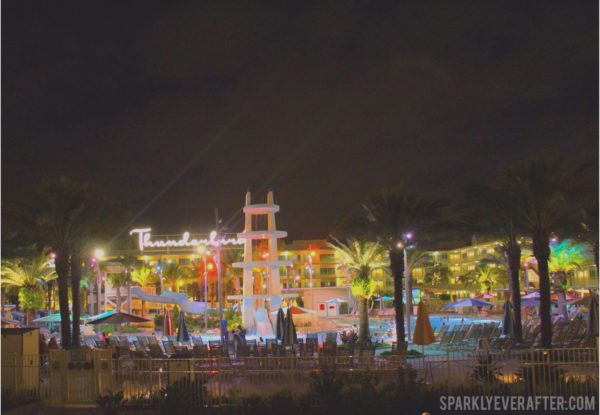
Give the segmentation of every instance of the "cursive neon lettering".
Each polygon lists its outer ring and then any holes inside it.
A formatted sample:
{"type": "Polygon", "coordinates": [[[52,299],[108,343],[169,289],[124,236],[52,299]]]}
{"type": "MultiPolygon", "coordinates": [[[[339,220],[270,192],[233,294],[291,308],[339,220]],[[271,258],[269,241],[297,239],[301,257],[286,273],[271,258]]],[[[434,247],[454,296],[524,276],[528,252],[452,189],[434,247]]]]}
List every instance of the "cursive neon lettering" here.
{"type": "MultiPolygon", "coordinates": [[[[183,232],[181,239],[152,240],[151,228],[135,228],[128,233],[131,235],[137,235],[138,246],[141,252],[146,248],[157,248],[180,247],[196,247],[201,245],[208,246],[206,245],[217,246],[220,242],[217,239],[217,232],[213,230],[210,233],[208,239],[190,239],[191,235],[190,232],[183,232]]],[[[220,243],[221,245],[240,245],[245,244],[243,240],[235,238],[221,238],[220,243]]]]}

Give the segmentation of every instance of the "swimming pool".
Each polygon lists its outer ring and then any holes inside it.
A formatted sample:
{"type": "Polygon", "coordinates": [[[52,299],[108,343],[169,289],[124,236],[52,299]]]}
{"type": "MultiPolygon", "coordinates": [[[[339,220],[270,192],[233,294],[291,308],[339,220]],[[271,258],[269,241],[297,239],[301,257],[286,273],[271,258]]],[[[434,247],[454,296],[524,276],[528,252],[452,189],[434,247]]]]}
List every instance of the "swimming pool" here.
{"type": "MultiPolygon", "coordinates": [[[[450,327],[457,326],[461,324],[466,325],[498,322],[499,320],[468,317],[464,317],[439,315],[430,315],[429,318],[433,331],[437,333],[444,324],[450,327]]],[[[391,329],[395,325],[393,316],[385,319],[369,319],[369,328],[371,332],[391,329]]],[[[416,316],[411,316],[411,330],[414,330],[416,322],[416,316]]]]}

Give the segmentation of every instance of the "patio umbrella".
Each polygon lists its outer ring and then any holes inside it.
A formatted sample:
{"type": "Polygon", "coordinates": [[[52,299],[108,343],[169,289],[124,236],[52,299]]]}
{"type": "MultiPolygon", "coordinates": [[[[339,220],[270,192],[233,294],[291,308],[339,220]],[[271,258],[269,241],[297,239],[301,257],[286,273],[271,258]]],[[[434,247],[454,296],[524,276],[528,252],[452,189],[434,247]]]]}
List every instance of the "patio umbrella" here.
{"type": "Polygon", "coordinates": [[[430,323],[429,316],[426,304],[424,301],[421,301],[418,306],[417,319],[415,325],[413,337],[413,343],[422,346],[423,354],[424,356],[424,346],[432,343],[436,340],[430,323]]]}
{"type": "MultiPolygon", "coordinates": [[[[32,320],[32,322],[41,323],[52,323],[61,322],[61,317],[60,313],[56,313],[52,314],[49,314],[49,315],[32,320]]],[[[84,320],[89,317],[85,316],[81,316],[81,320],[84,320]]],[[[70,319],[72,322],[72,315],[70,315],[70,319]]]]}
{"type": "Polygon", "coordinates": [[[279,340],[283,340],[284,336],[285,326],[285,317],[282,308],[278,308],[280,309],[277,311],[276,324],[276,339],[279,340]]]}
{"type": "MultiPolygon", "coordinates": [[[[288,312],[287,311],[291,309],[292,314],[316,314],[316,311],[315,311],[305,308],[297,306],[290,306],[292,307],[285,308],[282,310],[286,313],[288,312]]],[[[277,314],[279,310],[276,310],[271,312],[271,314],[277,314]]]]}
{"type": "Polygon", "coordinates": [[[592,294],[591,296],[587,296],[570,301],[567,303],[568,305],[583,306],[589,307],[591,301],[594,296],[592,294]]]}
{"type": "Polygon", "coordinates": [[[443,307],[474,307],[493,306],[493,304],[486,301],[472,298],[468,298],[470,299],[465,299],[459,300],[453,303],[447,304],[443,307]]]}
{"type": "Polygon", "coordinates": [[[182,309],[180,312],[179,318],[179,322],[177,334],[177,341],[180,342],[188,342],[190,341],[190,337],[188,331],[186,321],[185,314],[182,309]]]}
{"type": "Polygon", "coordinates": [[[284,345],[294,345],[297,341],[297,335],[295,325],[293,321],[292,314],[292,307],[289,307],[286,315],[284,327],[285,327],[283,342],[284,345]]]}
{"type": "Polygon", "coordinates": [[[173,336],[173,323],[172,318],[170,312],[168,308],[165,308],[164,324],[163,333],[164,336],[173,336]]]}
{"type": "Polygon", "coordinates": [[[536,291],[523,296],[522,298],[529,299],[539,299],[540,297],[540,293],[537,291],[536,291]]]}
{"type": "Polygon", "coordinates": [[[122,312],[117,312],[113,310],[113,311],[104,314],[109,314],[92,320],[87,323],[92,325],[103,324],[112,324],[135,323],[141,323],[150,321],[148,319],[122,312]]]}
{"type": "Polygon", "coordinates": [[[512,336],[514,333],[514,320],[513,309],[512,305],[509,301],[505,301],[503,307],[503,311],[502,330],[501,334],[505,336],[512,336]]]}
{"type": "MultiPolygon", "coordinates": [[[[573,301],[578,299],[578,297],[577,296],[564,292],[566,301],[573,301]]],[[[551,300],[554,301],[558,301],[559,297],[559,292],[554,292],[551,296],[551,300]]]]}
{"type": "Polygon", "coordinates": [[[598,337],[598,331],[599,311],[598,296],[593,294],[590,299],[589,305],[588,316],[588,337],[598,337]]]}
{"type": "Polygon", "coordinates": [[[480,299],[491,299],[495,298],[495,295],[491,294],[484,293],[476,296],[473,298],[480,299]]]}
{"type": "Polygon", "coordinates": [[[521,297],[521,307],[537,307],[541,304],[540,303],[539,299],[533,298],[529,298],[521,297]]]}
{"type": "Polygon", "coordinates": [[[2,327],[9,326],[14,326],[18,327],[22,324],[20,322],[3,316],[1,318],[1,323],[2,327]]]}

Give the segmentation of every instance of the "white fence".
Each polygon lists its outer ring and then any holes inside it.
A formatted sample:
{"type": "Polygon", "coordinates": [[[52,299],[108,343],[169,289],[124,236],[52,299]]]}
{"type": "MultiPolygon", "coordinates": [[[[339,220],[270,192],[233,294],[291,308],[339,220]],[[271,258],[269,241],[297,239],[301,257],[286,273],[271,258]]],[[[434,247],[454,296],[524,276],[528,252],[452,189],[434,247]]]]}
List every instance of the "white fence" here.
{"type": "Polygon", "coordinates": [[[424,388],[431,388],[445,394],[454,394],[467,391],[472,395],[529,395],[598,396],[598,350],[590,349],[514,350],[492,353],[470,352],[458,352],[410,358],[361,356],[251,357],[236,358],[220,357],[196,359],[138,359],[127,357],[111,360],[107,351],[94,355],[74,355],[67,352],[57,353],[48,358],[29,358],[2,361],[2,395],[47,400],[58,404],[93,402],[102,394],[121,391],[129,401],[159,399],[168,387],[186,388],[196,405],[236,404],[243,397],[255,394],[268,395],[285,388],[299,394],[307,390],[312,375],[319,374],[324,367],[334,368],[337,377],[368,370],[384,383],[397,381],[400,371],[415,370],[417,378],[424,388]],[[9,381],[20,376],[21,382],[9,381]]]}

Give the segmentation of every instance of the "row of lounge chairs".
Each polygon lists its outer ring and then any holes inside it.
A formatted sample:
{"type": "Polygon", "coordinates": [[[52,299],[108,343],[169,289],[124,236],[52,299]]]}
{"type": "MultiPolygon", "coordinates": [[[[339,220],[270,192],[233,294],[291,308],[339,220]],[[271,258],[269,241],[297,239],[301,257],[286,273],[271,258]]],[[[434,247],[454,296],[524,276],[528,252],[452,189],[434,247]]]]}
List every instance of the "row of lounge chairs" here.
{"type": "MultiPolygon", "coordinates": [[[[434,344],[435,348],[447,351],[473,350],[479,347],[486,347],[492,350],[503,350],[515,346],[521,349],[534,347],[539,342],[541,334],[540,322],[531,320],[523,325],[522,342],[515,344],[514,339],[509,336],[501,336],[500,331],[500,323],[476,323],[468,325],[460,325],[452,327],[442,326],[434,344]],[[486,341],[488,346],[483,346],[486,341]]],[[[593,338],[587,335],[587,322],[581,319],[568,321],[560,318],[553,325],[553,336],[552,343],[553,347],[568,348],[586,347],[593,346],[593,338]]]]}

